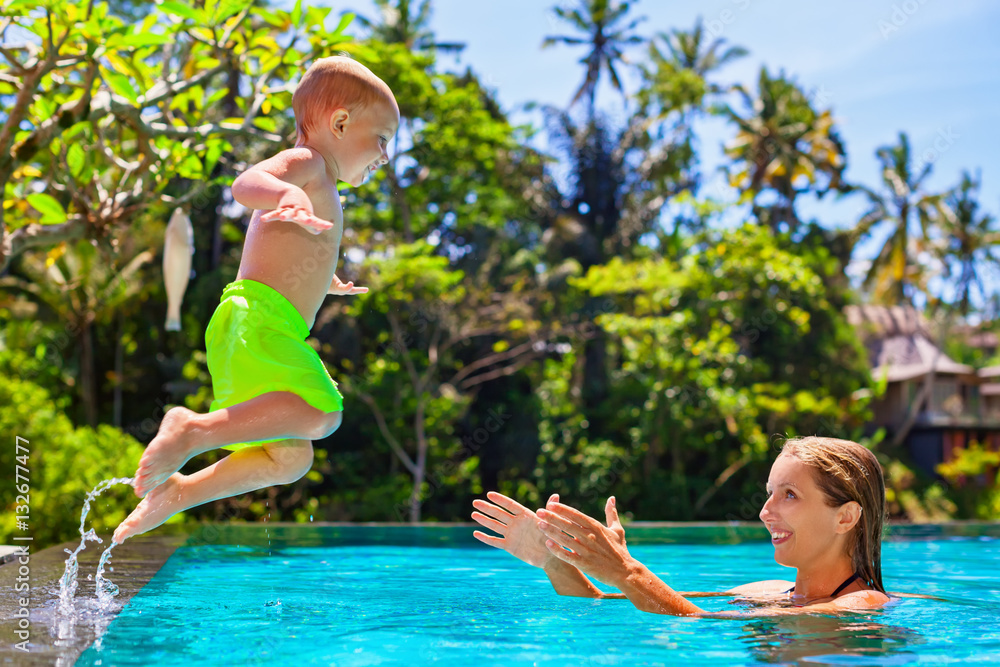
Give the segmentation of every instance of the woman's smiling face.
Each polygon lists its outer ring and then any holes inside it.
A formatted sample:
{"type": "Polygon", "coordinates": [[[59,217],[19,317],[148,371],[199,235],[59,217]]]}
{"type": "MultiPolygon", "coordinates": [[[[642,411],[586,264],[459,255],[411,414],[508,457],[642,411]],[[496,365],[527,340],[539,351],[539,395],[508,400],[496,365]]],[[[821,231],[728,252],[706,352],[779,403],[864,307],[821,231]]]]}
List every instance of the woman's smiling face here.
{"type": "Polygon", "coordinates": [[[768,498],[759,515],[771,534],[775,552],[775,561],[782,565],[796,568],[830,558],[832,548],[836,546],[838,535],[844,532],[842,527],[838,530],[838,518],[839,508],[828,506],[825,495],[815,481],[815,470],[792,455],[784,454],[778,456],[771,469],[767,484],[768,498]]]}

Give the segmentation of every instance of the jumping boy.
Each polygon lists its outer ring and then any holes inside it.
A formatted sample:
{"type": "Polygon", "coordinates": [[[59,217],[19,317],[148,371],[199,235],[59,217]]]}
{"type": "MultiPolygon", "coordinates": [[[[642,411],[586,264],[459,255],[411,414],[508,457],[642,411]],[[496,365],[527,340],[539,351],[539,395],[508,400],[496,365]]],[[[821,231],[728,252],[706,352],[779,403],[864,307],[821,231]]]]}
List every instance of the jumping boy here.
{"type": "Polygon", "coordinates": [[[115,543],[153,529],[178,512],[204,503],[301,478],[313,464],[312,440],[326,438],[340,426],[343,400],[318,355],[305,341],[326,294],[361,294],[368,289],[341,282],[335,274],[343,228],[343,214],[336,182],[358,186],[387,159],[386,145],[399,126],[399,110],[390,88],[363,65],[346,57],[331,57],[316,61],[303,76],[292,98],[297,131],[296,145],[248,169],[233,182],[232,193],[237,202],[253,210],[237,278],[226,287],[206,331],[207,362],[213,383],[214,401],[205,415],[177,406],[166,413],[157,434],[142,455],[133,485],[142,501],[115,531],[115,543]],[[189,476],[177,472],[192,456],[219,447],[234,450],[229,456],[189,476]]]}

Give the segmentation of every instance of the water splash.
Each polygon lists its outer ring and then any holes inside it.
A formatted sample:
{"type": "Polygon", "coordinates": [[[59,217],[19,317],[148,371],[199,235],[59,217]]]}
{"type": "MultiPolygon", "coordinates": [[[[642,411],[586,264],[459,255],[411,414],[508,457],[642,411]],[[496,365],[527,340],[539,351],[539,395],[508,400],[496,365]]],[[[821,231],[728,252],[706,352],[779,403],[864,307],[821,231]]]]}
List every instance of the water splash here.
{"type": "MultiPolygon", "coordinates": [[[[104,571],[112,556],[110,551],[120,543],[112,541],[111,545],[102,553],[97,570],[95,581],[97,601],[98,601],[98,611],[105,611],[109,610],[112,599],[119,594],[119,587],[109,580],[105,578],[104,571]]],[[[108,569],[113,572],[113,567],[108,569]]]]}
{"type": "Polygon", "coordinates": [[[59,611],[64,614],[73,614],[73,601],[78,585],[77,577],[78,571],[78,554],[85,549],[87,540],[102,542],[93,529],[83,533],[81,527],[81,534],[82,538],[79,546],[73,552],[68,549],[63,550],[70,555],[66,562],[65,570],[60,581],[59,601],[59,611]]]}
{"type": "MultiPolygon", "coordinates": [[[[78,571],[78,554],[86,548],[87,541],[95,541],[99,543],[103,543],[94,530],[85,531],[85,522],[90,509],[91,502],[104,491],[114,485],[121,484],[132,484],[133,478],[113,478],[101,482],[91,491],[87,495],[84,502],[79,529],[81,537],[80,545],[73,551],[64,549],[69,554],[63,575],[60,581],[59,600],[59,613],[65,616],[71,616],[73,612],[73,601],[78,585],[77,577],[78,571]]],[[[107,599],[117,594],[117,587],[103,579],[103,566],[110,557],[109,551],[116,545],[113,543],[101,556],[101,566],[98,571],[98,599],[101,599],[102,584],[108,590],[114,589],[107,599]]]]}

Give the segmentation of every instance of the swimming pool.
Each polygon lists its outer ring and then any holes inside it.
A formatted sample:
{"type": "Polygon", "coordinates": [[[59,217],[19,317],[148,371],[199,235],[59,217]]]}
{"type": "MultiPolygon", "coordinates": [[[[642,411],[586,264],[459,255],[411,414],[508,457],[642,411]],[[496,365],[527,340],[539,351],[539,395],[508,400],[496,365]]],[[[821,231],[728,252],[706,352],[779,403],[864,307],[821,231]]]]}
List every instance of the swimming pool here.
{"type": "MultiPolygon", "coordinates": [[[[794,663],[851,665],[959,662],[1000,663],[1000,526],[946,529],[913,527],[896,533],[909,538],[884,544],[884,573],[889,590],[931,593],[945,600],[902,599],[881,612],[839,618],[815,616],[740,621],[667,617],[638,612],[628,601],[563,598],[554,594],[542,572],[471,539],[471,528],[376,528],[261,525],[210,526],[178,548],[79,658],[78,665],[307,665],[445,664],[449,665],[700,664],[794,663]]],[[[685,590],[717,590],[756,579],[787,577],[791,571],[776,565],[758,528],[743,529],[634,527],[629,530],[631,551],[669,582],[685,590]]],[[[734,608],[723,598],[698,602],[712,610],[734,608]]],[[[128,576],[127,567],[118,566],[117,583],[128,576]]]]}

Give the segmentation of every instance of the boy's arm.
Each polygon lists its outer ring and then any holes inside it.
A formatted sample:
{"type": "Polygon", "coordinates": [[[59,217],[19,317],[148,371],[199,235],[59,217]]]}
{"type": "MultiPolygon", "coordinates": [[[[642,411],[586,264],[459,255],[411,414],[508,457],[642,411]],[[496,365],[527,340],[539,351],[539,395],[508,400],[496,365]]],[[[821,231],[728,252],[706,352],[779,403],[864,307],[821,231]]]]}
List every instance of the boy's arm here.
{"type": "Polygon", "coordinates": [[[305,147],[298,147],[284,151],[253,166],[236,178],[232,186],[232,193],[235,200],[247,208],[272,212],[261,216],[261,221],[285,220],[297,223],[316,233],[332,228],[332,223],[318,218],[314,215],[312,203],[303,188],[312,181],[323,177],[326,169],[325,161],[317,152],[305,147]]]}
{"type": "Polygon", "coordinates": [[[251,167],[236,178],[232,186],[232,193],[235,200],[247,208],[259,210],[273,210],[283,206],[300,206],[312,212],[312,205],[303,188],[312,181],[322,176],[325,170],[325,162],[317,152],[305,147],[299,147],[286,150],[251,167]]]}
{"type": "Polygon", "coordinates": [[[343,283],[335,274],[327,294],[340,295],[353,295],[367,293],[370,289],[366,287],[354,286],[353,280],[347,283],[343,283]]]}

